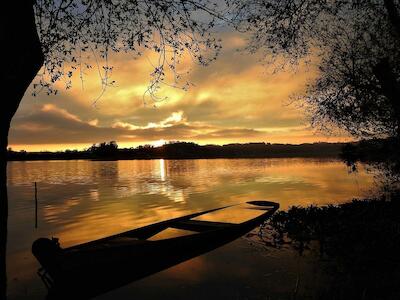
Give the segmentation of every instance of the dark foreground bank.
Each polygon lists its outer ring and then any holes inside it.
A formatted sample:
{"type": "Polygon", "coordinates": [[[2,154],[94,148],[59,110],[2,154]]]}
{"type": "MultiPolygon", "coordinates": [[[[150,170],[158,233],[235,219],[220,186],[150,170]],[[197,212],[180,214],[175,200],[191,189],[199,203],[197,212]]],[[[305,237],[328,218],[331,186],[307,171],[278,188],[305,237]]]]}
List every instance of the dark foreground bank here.
{"type": "Polygon", "coordinates": [[[399,299],[400,293],[400,288],[398,280],[400,276],[400,200],[399,193],[392,195],[391,201],[385,201],[381,199],[371,199],[360,201],[355,200],[350,203],[322,207],[310,206],[305,208],[293,207],[288,210],[276,213],[264,229],[263,235],[270,238],[265,241],[266,245],[280,248],[288,245],[297,250],[299,254],[306,257],[314,254],[328,279],[317,294],[319,299],[399,299]]]}

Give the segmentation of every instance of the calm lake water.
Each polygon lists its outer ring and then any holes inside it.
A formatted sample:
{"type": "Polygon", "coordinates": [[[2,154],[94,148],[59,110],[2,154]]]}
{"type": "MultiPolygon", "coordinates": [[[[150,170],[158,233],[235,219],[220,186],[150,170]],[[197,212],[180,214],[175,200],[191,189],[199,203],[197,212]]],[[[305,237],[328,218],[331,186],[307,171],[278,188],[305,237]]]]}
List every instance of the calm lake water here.
{"type": "MultiPolygon", "coordinates": [[[[349,173],[347,168],[342,162],[335,160],[295,159],[215,159],[211,160],[76,161],[50,161],[10,162],[8,166],[8,178],[9,198],[8,286],[10,299],[44,299],[47,291],[36,273],[39,266],[30,251],[32,243],[38,237],[58,237],[63,247],[95,239],[149,224],[198,211],[255,199],[266,199],[279,202],[282,210],[294,205],[340,203],[371,193],[373,186],[373,177],[362,167],[355,173],[349,173]],[[38,228],[35,230],[34,181],[38,183],[38,228]]],[[[288,250],[273,250],[262,247],[259,241],[248,237],[244,237],[216,250],[98,297],[100,299],[290,299],[295,288],[297,294],[312,298],[312,292],[322,279],[314,269],[313,265],[301,260],[288,250]]]]}

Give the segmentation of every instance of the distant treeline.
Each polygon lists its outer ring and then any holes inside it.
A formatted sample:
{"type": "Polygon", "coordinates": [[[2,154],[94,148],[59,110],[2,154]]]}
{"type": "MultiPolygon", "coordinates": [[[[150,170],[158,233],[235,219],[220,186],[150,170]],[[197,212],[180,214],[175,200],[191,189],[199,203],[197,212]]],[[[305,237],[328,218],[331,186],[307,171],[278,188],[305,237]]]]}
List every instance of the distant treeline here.
{"type": "Polygon", "coordinates": [[[14,151],[9,148],[8,155],[8,160],[47,160],[90,159],[110,160],[137,159],[189,159],[212,158],[280,158],[299,157],[336,158],[340,156],[345,143],[318,143],[294,145],[287,144],[254,143],[238,144],[216,145],[200,145],[190,142],[171,142],[158,147],[150,145],[141,146],[134,148],[129,148],[119,149],[116,141],[95,144],[86,150],[70,150],[55,152],[38,152],[14,151]]]}

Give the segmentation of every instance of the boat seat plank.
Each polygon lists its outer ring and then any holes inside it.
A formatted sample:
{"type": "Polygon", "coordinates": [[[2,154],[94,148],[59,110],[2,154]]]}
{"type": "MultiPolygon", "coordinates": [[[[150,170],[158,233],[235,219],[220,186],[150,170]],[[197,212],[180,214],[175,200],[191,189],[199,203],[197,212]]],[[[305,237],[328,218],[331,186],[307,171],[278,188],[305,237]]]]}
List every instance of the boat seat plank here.
{"type": "Polygon", "coordinates": [[[180,221],[169,225],[170,228],[180,229],[193,231],[197,232],[201,232],[211,230],[226,228],[234,226],[237,226],[237,224],[221,222],[204,221],[198,220],[183,220],[185,221],[180,221]]]}

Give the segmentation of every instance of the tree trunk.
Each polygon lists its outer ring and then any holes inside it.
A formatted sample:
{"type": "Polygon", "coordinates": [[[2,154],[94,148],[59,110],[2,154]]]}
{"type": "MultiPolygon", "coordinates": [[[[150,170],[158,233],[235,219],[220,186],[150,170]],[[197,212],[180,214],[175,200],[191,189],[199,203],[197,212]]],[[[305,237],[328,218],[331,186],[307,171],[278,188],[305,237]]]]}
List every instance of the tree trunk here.
{"type": "Polygon", "coordinates": [[[2,48],[3,55],[2,60],[2,71],[0,77],[2,89],[0,104],[0,299],[6,299],[6,259],[7,237],[8,204],[7,187],[7,156],[8,134],[11,121],[19,105],[21,100],[30,84],[43,64],[44,59],[38,35],[36,29],[33,6],[35,1],[19,0],[4,2],[0,14],[0,44],[2,48]]]}

